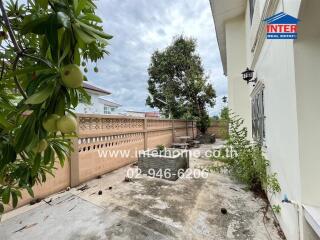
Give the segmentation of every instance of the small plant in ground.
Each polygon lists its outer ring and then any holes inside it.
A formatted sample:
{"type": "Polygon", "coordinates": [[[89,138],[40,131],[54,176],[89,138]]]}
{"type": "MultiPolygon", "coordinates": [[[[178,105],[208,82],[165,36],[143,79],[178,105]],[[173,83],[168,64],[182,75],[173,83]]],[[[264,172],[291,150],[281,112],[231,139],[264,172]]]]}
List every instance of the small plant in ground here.
{"type": "MultiPolygon", "coordinates": [[[[231,114],[229,121],[229,135],[226,143],[221,152],[222,154],[218,157],[213,157],[215,163],[210,169],[219,172],[223,171],[228,173],[239,181],[246,184],[250,190],[267,200],[267,192],[272,196],[276,193],[281,191],[280,186],[275,173],[272,174],[268,173],[269,161],[263,156],[260,144],[252,144],[247,138],[247,129],[243,125],[243,119],[231,114]],[[234,154],[227,154],[231,148],[234,154]]],[[[280,211],[280,206],[274,206],[275,212],[280,211]]]]}
{"type": "Polygon", "coordinates": [[[161,154],[165,151],[165,146],[161,144],[159,145],[157,145],[156,148],[158,153],[161,154]]]}
{"type": "Polygon", "coordinates": [[[281,212],[281,208],[280,205],[273,205],[272,208],[275,213],[278,214],[281,212]]]}

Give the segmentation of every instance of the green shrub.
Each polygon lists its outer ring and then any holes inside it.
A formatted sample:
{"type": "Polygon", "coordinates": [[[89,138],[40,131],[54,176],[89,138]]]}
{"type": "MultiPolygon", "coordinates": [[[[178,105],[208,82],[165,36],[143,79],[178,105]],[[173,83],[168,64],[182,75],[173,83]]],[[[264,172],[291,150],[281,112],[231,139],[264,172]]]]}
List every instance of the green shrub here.
{"type": "Polygon", "coordinates": [[[251,143],[247,138],[247,129],[243,125],[243,119],[233,115],[230,116],[229,135],[226,143],[223,148],[219,157],[212,157],[216,162],[211,168],[211,170],[218,171],[223,171],[228,173],[239,181],[246,184],[249,189],[259,194],[264,194],[267,192],[274,194],[280,191],[280,186],[275,173],[269,174],[267,170],[269,166],[269,161],[263,156],[260,145],[251,143]],[[231,150],[234,154],[230,155],[231,150]]]}

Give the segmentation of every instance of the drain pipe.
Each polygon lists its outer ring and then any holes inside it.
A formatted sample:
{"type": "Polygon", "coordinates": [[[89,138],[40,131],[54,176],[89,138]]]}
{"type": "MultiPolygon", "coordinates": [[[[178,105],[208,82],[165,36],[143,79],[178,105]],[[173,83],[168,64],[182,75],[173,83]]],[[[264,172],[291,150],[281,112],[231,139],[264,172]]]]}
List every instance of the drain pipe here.
{"type": "Polygon", "coordinates": [[[282,203],[286,203],[291,204],[295,207],[298,215],[298,224],[299,236],[299,240],[304,240],[303,231],[303,223],[302,225],[303,219],[303,209],[302,204],[298,202],[293,200],[289,200],[286,194],[284,196],[284,200],[283,198],[282,203]]]}

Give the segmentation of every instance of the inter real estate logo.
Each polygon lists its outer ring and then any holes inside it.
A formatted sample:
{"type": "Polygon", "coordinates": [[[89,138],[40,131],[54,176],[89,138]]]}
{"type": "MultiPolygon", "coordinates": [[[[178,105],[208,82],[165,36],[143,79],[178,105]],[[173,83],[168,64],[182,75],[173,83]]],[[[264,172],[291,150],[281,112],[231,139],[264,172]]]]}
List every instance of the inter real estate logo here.
{"type": "Polygon", "coordinates": [[[297,39],[297,36],[298,24],[300,20],[287,14],[283,12],[281,12],[264,20],[267,24],[266,28],[267,34],[267,39],[297,39]]]}

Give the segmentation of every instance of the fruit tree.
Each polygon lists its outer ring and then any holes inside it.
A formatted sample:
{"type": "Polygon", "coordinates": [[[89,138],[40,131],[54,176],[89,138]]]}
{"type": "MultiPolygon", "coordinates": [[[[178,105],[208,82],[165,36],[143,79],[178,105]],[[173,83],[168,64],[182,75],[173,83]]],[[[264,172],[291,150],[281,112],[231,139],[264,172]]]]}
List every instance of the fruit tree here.
{"type": "Polygon", "coordinates": [[[107,53],[105,49],[111,36],[103,32],[101,19],[95,14],[96,7],[92,0],[28,0],[24,5],[12,0],[8,1],[0,0],[0,93],[0,214],[4,209],[4,204],[11,203],[13,207],[17,206],[18,200],[21,196],[21,190],[25,189],[33,196],[32,187],[37,183],[45,182],[48,174],[54,175],[56,158],[63,165],[72,151],[71,138],[76,136],[77,123],[73,111],[80,99],[88,100],[88,96],[82,87],[82,83],[86,78],[81,71],[80,64],[85,68],[87,61],[96,62],[107,53]]]}

